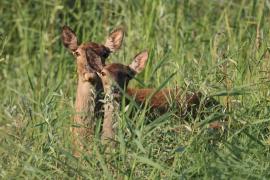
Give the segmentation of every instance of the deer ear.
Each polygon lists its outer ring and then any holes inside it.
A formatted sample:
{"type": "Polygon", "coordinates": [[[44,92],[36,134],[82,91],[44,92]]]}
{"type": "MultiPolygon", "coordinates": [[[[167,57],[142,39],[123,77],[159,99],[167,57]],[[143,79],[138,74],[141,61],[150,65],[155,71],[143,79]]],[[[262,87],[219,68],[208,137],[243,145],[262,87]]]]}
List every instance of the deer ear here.
{"type": "Polygon", "coordinates": [[[114,30],[109,36],[106,41],[105,46],[110,49],[111,52],[115,52],[117,50],[121,48],[119,47],[121,47],[124,35],[124,32],[122,28],[117,28],[119,29],[114,30]]]}
{"type": "Polygon", "coordinates": [[[129,66],[131,69],[137,73],[140,73],[145,67],[148,57],[148,52],[146,51],[142,51],[144,52],[141,52],[134,57],[133,61],[129,66]]]}
{"type": "Polygon", "coordinates": [[[104,66],[100,57],[100,56],[97,55],[94,51],[89,48],[87,48],[86,51],[87,64],[95,71],[97,72],[101,72],[104,66]]]}
{"type": "Polygon", "coordinates": [[[67,26],[63,26],[61,36],[62,41],[65,47],[72,51],[75,51],[78,47],[76,34],[74,33],[72,29],[67,26]]]}

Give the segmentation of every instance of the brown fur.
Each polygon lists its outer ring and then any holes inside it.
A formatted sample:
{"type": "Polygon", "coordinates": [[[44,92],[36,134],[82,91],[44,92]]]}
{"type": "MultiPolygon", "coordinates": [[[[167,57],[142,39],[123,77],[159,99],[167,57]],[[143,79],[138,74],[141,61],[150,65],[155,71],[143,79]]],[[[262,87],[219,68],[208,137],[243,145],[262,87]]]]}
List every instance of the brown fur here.
{"type": "MultiPolygon", "coordinates": [[[[113,63],[115,64],[110,64],[105,66],[102,70],[101,77],[105,91],[111,87],[113,83],[111,82],[113,81],[122,89],[127,89],[127,94],[133,98],[139,104],[145,104],[148,99],[148,104],[152,110],[158,111],[159,113],[163,113],[167,112],[172,105],[177,106],[179,111],[178,114],[183,115],[191,114],[195,117],[201,103],[203,106],[208,107],[219,104],[212,98],[208,98],[205,102],[200,102],[202,101],[202,92],[195,92],[185,91],[179,88],[171,89],[163,89],[157,92],[155,89],[148,88],[142,89],[131,88],[127,88],[129,82],[136,74],[136,70],[130,69],[132,67],[117,63],[113,63]]],[[[119,103],[122,95],[119,90],[115,91],[114,96],[119,103]]]]}
{"type": "Polygon", "coordinates": [[[176,105],[179,111],[178,114],[182,116],[189,115],[196,116],[198,112],[201,102],[203,106],[207,107],[219,104],[213,99],[208,99],[204,102],[202,102],[202,93],[198,92],[186,92],[178,88],[174,89],[165,89],[155,92],[155,89],[135,89],[127,88],[129,82],[136,74],[141,72],[145,66],[147,61],[148,55],[147,51],[143,51],[135,56],[132,63],[128,66],[123,65],[118,63],[110,64],[105,66],[100,63],[98,64],[94,64],[93,67],[98,73],[99,77],[101,78],[105,94],[106,97],[111,100],[104,103],[105,111],[104,122],[106,122],[106,126],[103,127],[103,139],[108,139],[113,138],[115,133],[113,127],[113,121],[116,121],[116,117],[119,111],[118,106],[115,106],[115,104],[119,104],[122,96],[121,89],[127,89],[127,95],[131,96],[137,103],[145,105],[148,102],[152,111],[163,113],[167,112],[172,105],[176,105]]]}
{"type": "MultiPolygon", "coordinates": [[[[101,94],[103,90],[101,79],[97,76],[96,72],[91,69],[87,68],[88,66],[88,60],[85,53],[88,49],[92,49],[98,53],[102,52],[103,46],[95,43],[88,43],[80,45],[76,51],[81,55],[76,59],[77,65],[78,81],[75,105],[76,114],[74,117],[74,121],[75,127],[72,128],[72,133],[74,137],[74,145],[80,149],[84,149],[82,142],[83,141],[91,142],[94,131],[95,122],[95,118],[102,106],[99,100],[102,99],[101,94]]],[[[78,156],[79,155],[77,151],[74,151],[74,155],[78,156]]],[[[101,61],[105,62],[105,58],[103,56],[101,61]]]]}
{"type": "MultiPolygon", "coordinates": [[[[169,111],[171,107],[175,107],[171,109],[178,109],[175,113],[179,116],[183,117],[192,116],[194,119],[200,112],[200,115],[205,115],[204,109],[211,108],[223,108],[218,101],[211,97],[203,97],[202,93],[198,91],[196,92],[186,91],[180,88],[168,89],[163,89],[157,92],[155,89],[149,88],[144,89],[132,88],[128,88],[126,94],[130,97],[126,101],[128,104],[130,98],[133,98],[136,103],[140,105],[145,105],[146,101],[150,108],[150,113],[156,112],[160,115],[165,113],[169,111]]],[[[118,98],[121,98],[121,96],[118,95],[118,98]]]]}
{"type": "Polygon", "coordinates": [[[167,112],[172,104],[176,105],[181,113],[179,114],[183,115],[199,107],[201,98],[201,93],[189,92],[185,92],[182,90],[177,88],[175,89],[163,89],[157,92],[155,91],[157,90],[149,88],[147,89],[136,89],[128,88],[127,90],[127,94],[131,97],[133,97],[135,101],[139,104],[145,104],[147,100],[148,100],[151,110],[155,110],[156,112],[163,113],[167,112]]]}
{"type": "Polygon", "coordinates": [[[89,43],[85,43],[81,45],[81,48],[85,50],[90,49],[94,51],[97,55],[101,57],[103,65],[105,63],[105,59],[109,56],[111,52],[110,49],[101,44],[93,43],[95,42],[91,42],[89,43]]]}
{"type": "MultiPolygon", "coordinates": [[[[78,83],[77,90],[75,106],[76,114],[74,117],[74,122],[76,126],[72,128],[72,132],[74,136],[74,145],[82,149],[83,147],[82,140],[87,140],[88,142],[92,140],[92,136],[94,131],[93,127],[95,126],[95,117],[97,113],[101,108],[101,104],[99,100],[102,99],[100,95],[103,90],[101,79],[97,75],[94,69],[90,66],[94,61],[98,61],[97,65],[98,64],[105,64],[105,60],[111,53],[120,48],[122,42],[123,34],[122,30],[116,30],[110,35],[106,41],[105,45],[98,44],[93,42],[85,43],[78,45],[78,41],[76,36],[74,32],[68,26],[64,26],[62,30],[61,38],[64,45],[67,48],[72,52],[76,59],[78,79],[78,83]],[[108,47],[106,46],[107,42],[110,42],[108,47]]],[[[79,155],[75,150],[75,156],[79,155]]]]}

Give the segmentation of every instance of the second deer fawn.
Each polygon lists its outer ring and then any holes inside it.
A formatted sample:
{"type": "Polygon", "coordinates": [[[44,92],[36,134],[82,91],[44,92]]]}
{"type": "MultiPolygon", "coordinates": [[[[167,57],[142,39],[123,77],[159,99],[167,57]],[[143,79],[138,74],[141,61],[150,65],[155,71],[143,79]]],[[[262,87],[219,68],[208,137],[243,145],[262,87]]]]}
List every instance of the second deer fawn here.
{"type": "Polygon", "coordinates": [[[96,112],[95,111],[100,109],[101,106],[99,102],[99,92],[104,90],[103,89],[101,80],[94,70],[89,65],[98,58],[101,64],[104,65],[106,58],[111,54],[109,53],[114,52],[120,48],[123,40],[124,33],[122,29],[118,29],[112,32],[107,39],[104,45],[91,42],[79,44],[76,35],[72,29],[65,25],[62,29],[61,38],[64,45],[74,56],[76,61],[77,67],[78,81],[76,99],[75,104],[75,108],[76,114],[74,117],[74,122],[77,127],[73,127],[72,130],[74,138],[74,144],[78,146],[82,149],[83,147],[82,140],[88,140],[93,134],[93,129],[95,122],[94,120],[96,112]]]}
{"type": "MultiPolygon", "coordinates": [[[[170,102],[168,99],[168,95],[172,95],[173,100],[176,104],[181,115],[191,114],[195,116],[203,98],[202,93],[198,92],[187,92],[183,93],[180,89],[164,89],[157,92],[155,89],[136,89],[128,88],[128,83],[134,76],[142,71],[147,63],[148,55],[147,51],[143,51],[135,56],[131,64],[127,66],[122,64],[116,63],[110,64],[105,66],[99,61],[95,61],[95,64],[91,64],[92,68],[96,70],[102,81],[105,94],[104,117],[104,122],[105,126],[103,130],[103,139],[109,139],[114,137],[113,124],[115,120],[115,116],[119,110],[119,104],[121,100],[123,93],[121,93],[120,89],[125,90],[126,88],[126,94],[134,98],[137,103],[141,104],[145,104],[149,99],[149,104],[152,110],[158,110],[159,113],[163,113],[167,112],[170,106],[170,102]]],[[[218,104],[214,99],[203,102],[205,106],[214,106],[218,104]]]]}

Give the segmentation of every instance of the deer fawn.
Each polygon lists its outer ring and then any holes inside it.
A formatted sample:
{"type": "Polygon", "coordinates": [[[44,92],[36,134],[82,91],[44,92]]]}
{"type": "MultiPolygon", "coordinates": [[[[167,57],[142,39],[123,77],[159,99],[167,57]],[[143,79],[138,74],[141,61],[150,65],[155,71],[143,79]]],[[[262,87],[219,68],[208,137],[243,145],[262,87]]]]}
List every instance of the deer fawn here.
{"type": "MultiPolygon", "coordinates": [[[[117,113],[119,109],[119,103],[123,94],[124,93],[120,93],[119,88],[126,91],[127,95],[134,98],[137,103],[141,104],[145,104],[149,98],[149,104],[152,110],[156,110],[160,113],[164,113],[168,111],[170,104],[168,97],[168,95],[171,95],[173,100],[176,104],[180,111],[180,115],[185,115],[189,113],[195,115],[199,107],[202,100],[202,93],[198,92],[186,92],[184,93],[180,91],[182,89],[165,89],[155,92],[155,89],[137,89],[127,88],[129,82],[134,76],[142,71],[147,63],[148,55],[147,51],[143,51],[135,56],[131,64],[127,66],[117,63],[110,64],[105,66],[102,64],[101,60],[95,62],[95,64],[89,65],[98,72],[97,73],[102,81],[105,95],[104,116],[103,139],[110,139],[114,137],[113,122],[117,113]]],[[[218,102],[213,99],[209,99],[208,101],[204,102],[204,106],[208,107],[218,105],[218,102]]]]}
{"type": "Polygon", "coordinates": [[[118,29],[112,32],[107,39],[104,45],[91,42],[79,44],[76,35],[72,29],[65,25],[62,29],[61,38],[64,45],[75,57],[77,66],[78,81],[76,99],[75,104],[75,108],[76,114],[74,117],[74,123],[80,127],[72,127],[72,133],[74,137],[74,144],[78,146],[82,149],[83,147],[81,140],[86,138],[88,141],[93,134],[93,128],[95,123],[94,119],[97,112],[101,107],[99,101],[100,95],[99,95],[103,88],[101,80],[94,70],[88,65],[97,58],[103,66],[106,59],[110,54],[110,53],[114,52],[120,48],[123,40],[124,33],[122,29],[118,29]]]}

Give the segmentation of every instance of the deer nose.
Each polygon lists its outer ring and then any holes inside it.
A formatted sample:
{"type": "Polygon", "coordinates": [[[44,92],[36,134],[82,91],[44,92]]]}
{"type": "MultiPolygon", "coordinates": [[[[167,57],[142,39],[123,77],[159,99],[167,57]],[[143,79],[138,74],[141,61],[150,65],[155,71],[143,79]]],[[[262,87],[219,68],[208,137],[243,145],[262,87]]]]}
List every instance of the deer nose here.
{"type": "Polygon", "coordinates": [[[81,56],[80,55],[80,53],[79,52],[75,50],[74,52],[73,50],[73,55],[77,57],[81,56]]]}
{"type": "Polygon", "coordinates": [[[101,74],[102,76],[106,76],[106,73],[102,71],[101,74]]]}
{"type": "Polygon", "coordinates": [[[84,74],[84,79],[87,81],[94,81],[96,77],[95,73],[88,73],[90,72],[84,74]]]}

